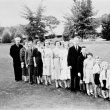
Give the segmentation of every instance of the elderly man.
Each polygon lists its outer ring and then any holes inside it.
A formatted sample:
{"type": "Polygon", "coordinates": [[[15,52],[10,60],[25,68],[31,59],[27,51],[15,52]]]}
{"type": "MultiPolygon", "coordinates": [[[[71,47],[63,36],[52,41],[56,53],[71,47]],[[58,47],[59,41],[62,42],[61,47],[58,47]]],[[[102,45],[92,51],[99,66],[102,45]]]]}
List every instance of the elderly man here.
{"type": "Polygon", "coordinates": [[[74,45],[69,48],[67,60],[68,64],[68,66],[71,66],[71,74],[70,72],[71,76],[71,91],[77,91],[79,88],[79,81],[78,77],[77,64],[77,60],[78,58],[81,54],[81,47],[79,45],[79,37],[78,36],[74,38],[71,42],[73,42],[74,45]]]}
{"type": "Polygon", "coordinates": [[[15,81],[21,81],[22,79],[22,71],[21,67],[20,54],[20,49],[23,47],[20,43],[21,39],[19,35],[16,35],[14,39],[15,40],[15,44],[12,45],[10,49],[10,55],[13,59],[13,64],[15,77],[15,81]]]}

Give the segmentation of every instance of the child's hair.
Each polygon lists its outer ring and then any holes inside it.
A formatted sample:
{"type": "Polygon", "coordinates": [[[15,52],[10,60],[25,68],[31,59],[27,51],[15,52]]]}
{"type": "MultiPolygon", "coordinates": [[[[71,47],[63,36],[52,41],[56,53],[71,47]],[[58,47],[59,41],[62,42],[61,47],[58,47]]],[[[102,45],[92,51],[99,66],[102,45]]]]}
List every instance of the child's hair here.
{"type": "Polygon", "coordinates": [[[86,48],[86,46],[82,46],[81,49],[86,48]]]}
{"type": "Polygon", "coordinates": [[[87,52],[87,57],[89,55],[93,57],[93,54],[89,52],[88,54],[87,52]]]}
{"type": "Polygon", "coordinates": [[[104,61],[103,61],[100,66],[101,66],[101,70],[102,69],[107,65],[108,67],[108,62],[104,61]]]}

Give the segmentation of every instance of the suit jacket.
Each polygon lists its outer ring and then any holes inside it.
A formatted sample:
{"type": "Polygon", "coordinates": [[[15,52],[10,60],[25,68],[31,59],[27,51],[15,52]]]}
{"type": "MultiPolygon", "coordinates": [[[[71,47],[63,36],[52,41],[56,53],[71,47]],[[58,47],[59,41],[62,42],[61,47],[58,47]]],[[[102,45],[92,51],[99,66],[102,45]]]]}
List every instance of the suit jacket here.
{"type": "Polygon", "coordinates": [[[14,45],[11,46],[10,51],[10,55],[13,59],[13,63],[16,64],[21,63],[20,60],[20,49],[23,47],[20,43],[18,47],[15,43],[14,45]]]}
{"type": "Polygon", "coordinates": [[[77,60],[78,58],[81,54],[81,47],[79,45],[77,51],[74,46],[73,46],[69,48],[68,53],[67,60],[68,66],[72,66],[72,69],[77,70],[77,60]]]}
{"type": "Polygon", "coordinates": [[[83,63],[86,58],[86,56],[81,55],[78,57],[77,64],[77,69],[78,71],[81,75],[81,80],[83,80],[83,64],[85,63],[83,63]]]}
{"type": "Polygon", "coordinates": [[[28,65],[34,65],[33,56],[33,54],[34,48],[30,49],[27,49],[25,55],[25,64],[28,65]]]}

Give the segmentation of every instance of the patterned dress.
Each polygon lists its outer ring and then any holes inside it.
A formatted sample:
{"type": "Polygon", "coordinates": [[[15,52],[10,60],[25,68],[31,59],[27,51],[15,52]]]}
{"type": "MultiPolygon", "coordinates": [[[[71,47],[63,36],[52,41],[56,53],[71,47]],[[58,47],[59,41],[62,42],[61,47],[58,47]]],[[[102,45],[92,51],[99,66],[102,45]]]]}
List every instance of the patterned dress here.
{"type": "Polygon", "coordinates": [[[86,82],[84,83],[93,83],[94,82],[93,75],[93,70],[94,60],[90,60],[86,59],[85,61],[84,59],[84,65],[86,65],[84,73],[84,79],[82,79],[86,82]]]}
{"type": "Polygon", "coordinates": [[[56,48],[53,50],[53,55],[54,69],[54,78],[55,80],[59,80],[61,76],[61,70],[60,57],[60,49],[56,48]]]}
{"type": "Polygon", "coordinates": [[[61,50],[60,54],[61,52],[60,56],[61,68],[61,78],[60,76],[61,80],[65,80],[70,79],[70,69],[67,65],[67,60],[68,50],[66,49],[62,49],[64,50],[61,50]]]}
{"type": "Polygon", "coordinates": [[[46,76],[44,75],[48,76],[51,76],[51,62],[52,52],[50,48],[45,48],[44,51],[43,66],[43,75],[46,76]]]}

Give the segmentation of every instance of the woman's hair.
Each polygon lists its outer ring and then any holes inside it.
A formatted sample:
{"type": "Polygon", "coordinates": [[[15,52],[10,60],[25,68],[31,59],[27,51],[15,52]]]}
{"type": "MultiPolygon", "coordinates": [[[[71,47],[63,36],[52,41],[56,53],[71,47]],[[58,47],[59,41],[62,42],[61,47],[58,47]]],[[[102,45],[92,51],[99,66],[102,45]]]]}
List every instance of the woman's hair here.
{"type": "Polygon", "coordinates": [[[57,42],[59,42],[61,46],[61,42],[59,41],[55,41],[55,46],[57,42]]]}

